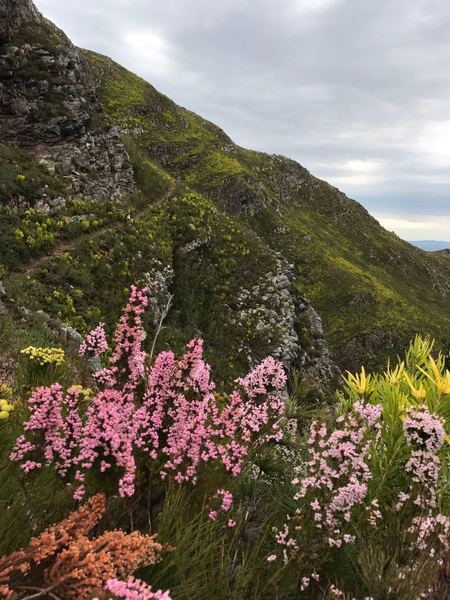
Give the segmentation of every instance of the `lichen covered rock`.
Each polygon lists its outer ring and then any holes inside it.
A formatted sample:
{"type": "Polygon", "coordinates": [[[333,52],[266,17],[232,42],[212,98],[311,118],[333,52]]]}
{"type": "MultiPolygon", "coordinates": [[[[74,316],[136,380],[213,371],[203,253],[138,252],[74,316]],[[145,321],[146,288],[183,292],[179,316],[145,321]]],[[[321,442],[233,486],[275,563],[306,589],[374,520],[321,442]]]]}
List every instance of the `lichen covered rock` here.
{"type": "MultiPolygon", "coordinates": [[[[96,95],[95,82],[89,76],[83,55],[58,28],[42,17],[32,3],[27,0],[0,0],[0,120],[1,142],[9,147],[20,148],[33,154],[52,177],[64,184],[64,192],[60,196],[95,197],[101,198],[114,197],[132,191],[134,185],[131,165],[117,130],[104,113],[96,95]]],[[[34,199],[51,200],[55,195],[45,185],[34,199]]],[[[15,197],[10,202],[24,200],[18,185],[15,197]]]]}

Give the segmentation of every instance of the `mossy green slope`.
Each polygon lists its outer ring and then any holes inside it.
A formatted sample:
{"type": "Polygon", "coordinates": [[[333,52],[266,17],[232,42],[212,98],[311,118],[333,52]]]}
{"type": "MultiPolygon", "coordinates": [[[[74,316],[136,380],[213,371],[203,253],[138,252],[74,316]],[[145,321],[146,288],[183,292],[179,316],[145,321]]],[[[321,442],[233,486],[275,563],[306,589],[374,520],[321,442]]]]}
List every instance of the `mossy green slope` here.
{"type": "Polygon", "coordinates": [[[362,361],[370,365],[397,351],[416,331],[429,332],[439,338],[450,329],[450,269],[447,257],[423,253],[381,227],[364,208],[328,184],[316,178],[295,162],[280,156],[271,156],[240,148],[219,128],[198,116],[178,106],[141,79],[104,57],[89,52],[90,63],[101,83],[99,93],[104,108],[123,133],[149,158],[158,163],[175,178],[214,201],[220,209],[236,215],[270,247],[295,265],[297,291],[308,296],[323,318],[331,346],[343,366],[354,366],[362,361]]]}
{"type": "MultiPolygon", "coordinates": [[[[131,282],[143,282],[154,267],[172,272],[169,285],[174,301],[158,347],[181,346],[190,336],[200,333],[205,337],[215,367],[224,378],[244,372],[249,363],[287,343],[270,297],[272,282],[289,271],[289,300],[298,309],[284,333],[297,338],[301,349],[307,348],[310,332],[298,307],[306,296],[321,315],[330,346],[342,368],[371,367],[400,350],[416,332],[430,333],[439,339],[448,337],[450,313],[450,261],[445,253],[428,254],[413,247],[382,228],[361,206],[286,157],[258,153],[237,146],[220,128],[176,104],[140,78],[101,55],[82,50],[81,80],[96,86],[100,109],[85,122],[89,132],[116,124],[133,166],[136,193],[106,201],[73,198],[62,186],[59,179],[32,152],[5,145],[0,147],[0,233],[4,242],[0,247],[0,275],[10,296],[33,310],[41,309],[84,332],[99,320],[114,322],[131,282]],[[68,197],[68,202],[32,209],[11,206],[10,198],[21,197],[26,205],[47,195],[68,197]],[[262,323],[268,314],[270,327],[262,323]]],[[[33,42],[46,51],[59,52],[70,41],[49,23],[35,27],[29,23],[16,33],[18,44],[30,27],[35,31],[33,42]]],[[[54,97],[54,113],[64,106],[64,98],[54,97]]]]}
{"type": "MultiPolygon", "coordinates": [[[[42,225],[42,213],[30,211],[22,220],[15,215],[16,249],[8,249],[8,259],[17,266],[6,270],[4,281],[8,293],[31,309],[44,311],[83,332],[87,331],[99,321],[113,322],[126,298],[131,283],[146,283],[146,273],[151,273],[153,264],[160,271],[168,267],[173,275],[170,288],[174,296],[171,311],[157,348],[169,347],[181,349],[186,341],[199,333],[207,340],[212,362],[222,377],[236,376],[244,371],[248,363],[243,347],[251,347],[254,359],[261,359],[269,353],[276,343],[276,327],[271,340],[257,332],[250,321],[233,324],[233,308],[236,296],[242,287],[256,284],[261,276],[275,268],[275,258],[270,249],[250,230],[237,219],[218,210],[212,202],[196,193],[185,192],[179,195],[167,194],[155,202],[142,206],[143,199],[110,204],[101,211],[80,202],[68,203],[65,214],[47,215],[42,225]],[[42,247],[38,248],[34,237],[36,229],[44,225],[51,236],[42,247]],[[82,220],[71,221],[69,215],[77,217],[82,209],[82,220]]],[[[11,224],[5,221],[10,230],[11,224]]]]}

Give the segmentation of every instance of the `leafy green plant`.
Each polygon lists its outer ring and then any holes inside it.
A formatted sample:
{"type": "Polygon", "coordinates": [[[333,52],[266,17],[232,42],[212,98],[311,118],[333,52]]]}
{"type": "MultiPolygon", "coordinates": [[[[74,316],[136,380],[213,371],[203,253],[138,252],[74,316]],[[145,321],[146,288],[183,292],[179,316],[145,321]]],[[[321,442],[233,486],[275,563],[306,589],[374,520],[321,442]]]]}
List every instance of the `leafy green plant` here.
{"type": "Polygon", "coordinates": [[[33,202],[45,192],[47,194],[51,196],[56,196],[64,193],[65,187],[61,180],[56,177],[32,154],[24,150],[13,148],[0,144],[0,205],[9,204],[12,198],[22,197],[29,202],[33,202]]]}
{"type": "MultiPolygon", "coordinates": [[[[403,358],[380,374],[367,373],[363,368],[359,374],[348,373],[343,391],[339,393],[335,417],[312,422],[303,457],[297,465],[295,508],[276,535],[280,555],[287,567],[295,561],[298,593],[318,597],[324,593],[341,598],[345,593],[359,597],[406,599],[420,592],[426,597],[439,590],[450,550],[449,453],[449,430],[450,372],[446,370],[442,353],[433,356],[434,341],[417,335],[403,358]]],[[[278,551],[268,557],[269,562],[277,560],[278,551]]]]}

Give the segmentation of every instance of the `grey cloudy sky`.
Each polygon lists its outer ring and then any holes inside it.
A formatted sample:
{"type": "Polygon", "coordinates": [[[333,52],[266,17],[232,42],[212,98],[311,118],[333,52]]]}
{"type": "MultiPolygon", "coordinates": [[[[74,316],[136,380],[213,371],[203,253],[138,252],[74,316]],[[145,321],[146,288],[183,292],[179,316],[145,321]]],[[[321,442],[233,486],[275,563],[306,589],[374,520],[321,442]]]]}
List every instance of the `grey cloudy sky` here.
{"type": "Polygon", "coordinates": [[[178,103],[219,124],[239,145],[290,156],[367,207],[387,227],[406,239],[450,239],[450,0],[90,0],[36,0],[39,9],[65,31],[77,45],[104,53],[140,75],[178,103]]]}

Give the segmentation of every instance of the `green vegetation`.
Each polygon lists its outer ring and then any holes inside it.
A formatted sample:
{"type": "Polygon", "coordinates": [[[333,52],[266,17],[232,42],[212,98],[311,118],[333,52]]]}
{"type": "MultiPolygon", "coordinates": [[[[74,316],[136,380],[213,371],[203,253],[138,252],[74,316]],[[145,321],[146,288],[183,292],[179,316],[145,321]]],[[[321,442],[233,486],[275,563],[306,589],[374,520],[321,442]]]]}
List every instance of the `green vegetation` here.
{"type": "Polygon", "coordinates": [[[123,69],[122,71],[122,77],[108,79],[103,92],[105,96],[105,107],[108,112],[114,116],[114,121],[128,127],[145,125],[146,121],[144,116],[140,114],[141,108],[145,103],[148,87],[145,81],[123,69]]]}
{"type": "Polygon", "coordinates": [[[134,140],[132,136],[123,136],[123,143],[128,153],[133,167],[134,177],[136,184],[144,195],[151,200],[156,200],[169,188],[173,181],[170,175],[166,172],[156,163],[150,159],[146,153],[134,140]]]}
{"type": "MultiPolygon", "coordinates": [[[[361,362],[376,367],[388,356],[397,353],[415,332],[429,332],[438,337],[442,328],[448,329],[450,310],[447,295],[450,267],[447,257],[425,254],[386,231],[361,207],[327,184],[316,179],[292,161],[239,148],[219,128],[176,105],[152,87],[106,58],[88,53],[93,68],[102,81],[101,98],[111,118],[127,132],[137,117],[140,126],[132,130],[133,151],[139,155],[141,182],[147,159],[151,161],[150,174],[159,161],[168,173],[213,201],[220,208],[239,214],[239,221],[255,232],[268,248],[278,252],[295,266],[297,293],[308,297],[322,316],[330,345],[342,366],[356,368],[361,362]]],[[[204,236],[204,231],[197,231],[198,238],[204,236]]]]}
{"type": "Polygon", "coordinates": [[[14,36],[12,41],[17,45],[21,45],[25,43],[31,44],[50,52],[58,54],[59,51],[67,47],[68,39],[63,32],[59,29],[51,22],[46,19],[43,19],[38,22],[26,20],[22,21],[21,26],[13,34],[14,36]]]}
{"type": "Polygon", "coordinates": [[[34,154],[23,150],[13,148],[0,144],[0,206],[7,204],[14,198],[22,197],[25,201],[32,202],[39,198],[45,193],[50,196],[64,195],[65,187],[61,180],[51,174],[47,169],[44,164],[40,163],[34,154]]]}
{"type": "MultiPolygon", "coordinates": [[[[72,510],[76,462],[57,476],[52,462],[63,426],[51,431],[46,467],[24,473],[10,457],[16,438],[53,427],[54,393],[42,388],[37,406],[27,401],[35,388],[60,383],[65,394],[72,384],[81,423],[91,407],[117,405],[98,420],[98,439],[119,441],[138,455],[133,475],[136,494],[125,498],[117,492],[118,473],[113,464],[94,472],[103,457],[95,455],[85,482],[88,495],[105,490],[109,507],[100,528],[158,532],[158,540],[173,547],[161,561],[137,573],[156,589],[170,589],[173,600],[272,600],[362,598],[406,600],[424,593],[446,598],[443,582],[449,567],[450,495],[450,326],[450,261],[448,253],[425,254],[382,228],[363,208],[292,161],[240,148],[218,127],[174,103],[138,77],[99,54],[81,51],[86,60],[81,76],[95,85],[102,108],[85,122],[92,134],[115,123],[129,156],[137,189],[133,194],[108,200],[68,197],[64,182],[30,152],[0,145],[0,554],[13,551],[72,510]],[[221,431],[214,452],[243,452],[239,473],[230,478],[228,466],[199,458],[198,481],[178,484],[172,476],[156,477],[167,457],[168,420],[182,395],[193,416],[227,414],[224,424],[237,423],[233,435],[221,431]],[[124,330],[123,343],[129,353],[108,393],[103,396],[92,369],[110,365],[111,350],[88,361],[79,355],[76,331],[84,335],[102,321],[109,337],[132,284],[150,287],[149,311],[142,316],[143,328],[124,330]],[[274,436],[266,437],[255,424],[265,410],[250,412],[250,394],[241,405],[231,391],[236,379],[280,348],[295,331],[299,350],[313,355],[292,360],[286,395],[283,380],[269,407],[277,412],[274,436]],[[142,445],[119,438],[133,429],[128,419],[142,407],[146,383],[140,369],[153,373],[159,351],[185,352],[186,342],[196,337],[204,338],[206,363],[184,354],[173,390],[164,378],[153,399],[172,406],[159,423],[156,409],[148,419],[164,437],[150,456],[142,445]],[[306,297],[321,316],[330,348],[342,369],[351,369],[337,393],[318,394],[315,385],[331,386],[318,367],[315,382],[308,378],[302,362],[320,355],[314,341],[319,335],[302,311],[306,297]],[[212,506],[222,485],[235,495],[232,513],[211,517],[212,506]],[[34,412],[38,412],[38,427],[23,427],[34,412]],[[246,427],[248,447],[236,444],[246,427]],[[403,359],[394,358],[414,339],[403,359]],[[209,386],[210,364],[217,386],[209,386]],[[47,200],[59,197],[66,199],[57,206],[47,200]],[[136,371],[124,382],[127,369],[136,371]]],[[[47,79],[61,88],[39,104],[31,118],[38,122],[67,113],[57,66],[47,75],[45,61],[30,62],[17,71],[17,80],[47,79]]],[[[44,21],[35,27],[25,23],[13,41],[19,45],[29,42],[58,56],[69,42],[53,25],[44,21]]],[[[257,402],[265,402],[270,385],[254,372],[257,402]]],[[[172,439],[183,442],[185,417],[182,422],[172,439]]],[[[66,419],[72,407],[66,398],[60,416],[66,419]]],[[[202,435],[211,436],[212,426],[204,419],[202,435]]],[[[41,437],[31,451],[39,456],[41,437]]]]}
{"type": "MultiPolygon", "coordinates": [[[[122,305],[129,286],[133,281],[142,281],[149,268],[149,258],[173,269],[175,274],[172,288],[174,303],[159,343],[179,348],[194,334],[201,332],[215,355],[213,363],[224,376],[239,375],[246,368],[247,358],[235,351],[243,342],[253,348],[255,357],[261,359],[271,350],[265,335],[258,333],[251,320],[243,325],[232,323],[232,307],[241,289],[255,284],[276,263],[271,253],[254,234],[237,220],[217,210],[212,202],[197,194],[187,192],[180,196],[172,196],[148,205],[113,203],[98,208],[97,212],[84,212],[96,208],[89,203],[77,201],[69,203],[65,209],[65,219],[59,212],[58,219],[33,211],[27,211],[15,231],[26,232],[15,237],[20,251],[13,255],[19,270],[5,275],[4,282],[8,292],[16,298],[28,298],[27,307],[36,310],[42,309],[84,333],[100,320],[113,321],[122,305]],[[47,228],[56,232],[47,254],[40,252],[34,236],[30,248],[27,243],[30,218],[32,223],[43,218],[47,228]],[[37,254],[25,268],[26,276],[20,266],[23,255],[37,254]],[[120,240],[117,239],[117,227],[120,231],[120,240]]],[[[166,190],[168,177],[162,172],[161,189],[166,190]]]]}
{"type": "MultiPolygon", "coordinates": [[[[277,346],[279,332],[275,329],[270,340],[265,329],[258,329],[258,298],[249,298],[240,323],[234,321],[241,291],[256,288],[275,267],[276,257],[293,264],[294,303],[298,304],[305,295],[321,315],[329,344],[341,368],[377,367],[389,356],[395,355],[416,332],[429,333],[441,340],[441,331],[448,331],[450,262],[446,254],[430,255],[417,250],[381,228],[364,209],[327,184],[312,177],[305,169],[282,157],[266,155],[237,147],[220,128],[174,103],[140,78],[103,56],[85,51],[88,80],[100,82],[98,94],[106,114],[118,127],[132,163],[138,192],[131,197],[105,202],[71,199],[65,206],[48,210],[12,211],[8,200],[20,196],[31,203],[43,194],[65,196],[60,182],[30,154],[2,146],[0,160],[0,195],[4,205],[0,215],[0,273],[10,296],[27,299],[27,308],[42,310],[84,332],[101,319],[114,320],[130,282],[143,280],[156,260],[161,268],[170,267],[174,274],[169,290],[175,298],[159,343],[179,348],[193,332],[202,332],[225,377],[241,373],[248,363],[247,348],[256,359],[277,346]]],[[[39,30],[55,52],[68,41],[54,28],[39,30]]],[[[305,341],[310,334],[298,315],[295,329],[305,341]]],[[[96,121],[106,122],[102,115],[88,122],[94,128],[96,121]]],[[[62,100],[54,97],[58,110],[62,100]]]]}
{"type": "MultiPolygon", "coordinates": [[[[108,494],[108,511],[100,528],[158,532],[158,540],[172,548],[160,563],[142,569],[136,574],[157,589],[169,589],[173,600],[201,598],[269,600],[302,598],[336,600],[341,597],[407,600],[419,590],[445,598],[445,573],[448,549],[450,482],[449,478],[450,374],[444,367],[444,356],[435,352],[431,340],[416,338],[403,358],[386,366],[385,372],[349,374],[332,410],[326,405],[311,409],[300,380],[290,380],[290,395],[279,423],[283,431],[283,440],[254,443],[241,473],[233,479],[213,464],[203,466],[197,484],[175,482],[172,478],[149,480],[145,468],[136,481],[138,492],[131,498],[122,498],[115,493],[117,473],[89,478],[86,484],[90,495],[101,489],[108,494]],[[208,514],[218,487],[225,486],[233,493],[232,509],[213,519],[208,514]],[[313,452],[322,453],[321,462],[307,462],[313,452]],[[315,474],[316,465],[330,465],[333,469],[315,474]],[[357,491],[348,500],[347,478],[357,491]],[[331,487],[320,483],[320,476],[328,476],[331,487]],[[340,493],[346,501],[344,512],[339,509],[340,493]],[[411,466],[416,467],[420,477],[412,477],[411,466]],[[317,477],[317,484],[308,488],[307,482],[317,477]],[[322,521],[327,513],[333,520],[331,524],[322,521]],[[305,483],[307,492],[298,493],[305,483]]],[[[8,395],[15,408],[7,419],[0,422],[0,532],[0,555],[17,549],[75,507],[70,491],[51,466],[24,475],[8,454],[31,412],[41,410],[25,403],[30,390],[25,384],[48,385],[61,379],[66,390],[73,382],[84,378],[84,385],[75,387],[81,396],[80,415],[88,409],[98,390],[82,363],[53,349],[33,348],[24,353],[65,369],[61,372],[39,371],[31,359],[23,364],[20,383],[13,379],[8,395]]],[[[197,198],[187,197],[179,211],[195,220],[207,218],[208,207],[197,198]]],[[[215,393],[214,400],[224,407],[228,396],[215,393]]],[[[148,468],[161,468],[155,458],[148,468]]],[[[135,385],[137,399],[141,398],[140,386],[135,385]]]]}
{"type": "Polygon", "coordinates": [[[212,187],[216,186],[223,182],[224,178],[231,177],[244,174],[248,172],[244,165],[237,159],[217,151],[212,151],[211,153],[201,158],[201,164],[186,175],[186,183],[191,186],[212,187]]]}

